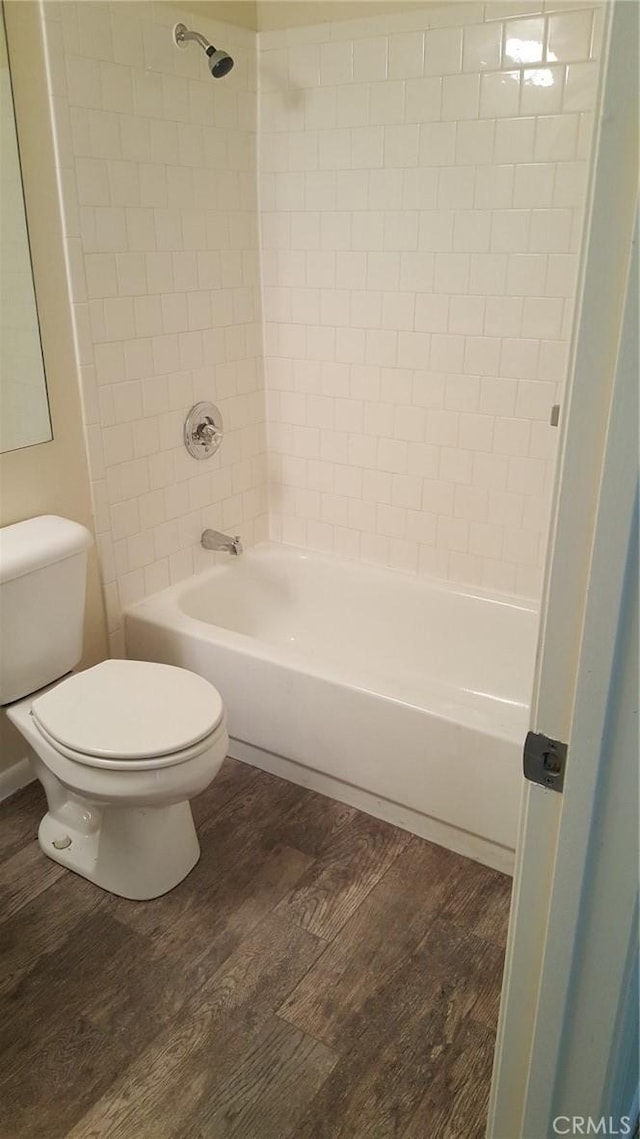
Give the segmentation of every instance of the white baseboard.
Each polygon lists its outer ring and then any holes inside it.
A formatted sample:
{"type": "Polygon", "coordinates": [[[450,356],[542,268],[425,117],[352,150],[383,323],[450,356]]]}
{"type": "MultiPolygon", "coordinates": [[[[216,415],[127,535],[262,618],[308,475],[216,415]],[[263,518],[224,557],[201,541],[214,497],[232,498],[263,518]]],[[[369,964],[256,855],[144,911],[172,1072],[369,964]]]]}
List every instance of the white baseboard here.
{"type": "Polygon", "coordinates": [[[346,804],[503,873],[513,876],[515,854],[512,850],[354,786],[306,766],[232,738],[229,745],[229,756],[346,804]]]}
{"type": "Polygon", "coordinates": [[[7,798],[23,787],[36,779],[35,775],[28,758],[20,760],[4,771],[0,772],[0,802],[7,798]]]}

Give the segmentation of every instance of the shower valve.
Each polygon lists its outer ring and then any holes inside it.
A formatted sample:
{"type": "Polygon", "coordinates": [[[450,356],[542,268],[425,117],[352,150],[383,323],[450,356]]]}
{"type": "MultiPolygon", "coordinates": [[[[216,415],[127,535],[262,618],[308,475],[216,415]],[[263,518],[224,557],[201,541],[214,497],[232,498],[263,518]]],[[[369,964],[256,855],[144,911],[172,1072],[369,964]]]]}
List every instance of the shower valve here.
{"type": "Polygon", "coordinates": [[[222,416],[216,405],[207,401],[202,401],[194,405],[187,415],[184,426],[184,443],[190,455],[198,460],[210,457],[218,450],[222,442],[224,428],[222,416]]]}

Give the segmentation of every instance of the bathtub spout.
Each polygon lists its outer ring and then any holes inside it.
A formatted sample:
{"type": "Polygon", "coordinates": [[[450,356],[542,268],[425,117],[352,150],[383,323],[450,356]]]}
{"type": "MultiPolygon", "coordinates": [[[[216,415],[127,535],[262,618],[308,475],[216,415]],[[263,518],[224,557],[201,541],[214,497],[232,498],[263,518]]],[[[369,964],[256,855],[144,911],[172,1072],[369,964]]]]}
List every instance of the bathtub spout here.
{"type": "Polygon", "coordinates": [[[235,556],[240,555],[243,551],[241,540],[239,536],[229,536],[217,531],[210,529],[205,529],[201,538],[201,544],[204,549],[215,551],[226,551],[235,556]]]}

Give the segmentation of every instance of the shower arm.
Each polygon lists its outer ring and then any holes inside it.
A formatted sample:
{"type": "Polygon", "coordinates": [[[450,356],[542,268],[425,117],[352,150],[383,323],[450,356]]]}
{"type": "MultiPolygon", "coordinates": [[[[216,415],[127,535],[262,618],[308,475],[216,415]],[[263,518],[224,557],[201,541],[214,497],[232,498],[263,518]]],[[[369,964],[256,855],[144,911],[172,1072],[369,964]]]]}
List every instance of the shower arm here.
{"type": "Polygon", "coordinates": [[[175,39],[178,44],[183,44],[189,41],[197,42],[208,54],[212,46],[206,38],[199,33],[195,31],[190,30],[183,25],[179,25],[175,31],[175,39]]]}

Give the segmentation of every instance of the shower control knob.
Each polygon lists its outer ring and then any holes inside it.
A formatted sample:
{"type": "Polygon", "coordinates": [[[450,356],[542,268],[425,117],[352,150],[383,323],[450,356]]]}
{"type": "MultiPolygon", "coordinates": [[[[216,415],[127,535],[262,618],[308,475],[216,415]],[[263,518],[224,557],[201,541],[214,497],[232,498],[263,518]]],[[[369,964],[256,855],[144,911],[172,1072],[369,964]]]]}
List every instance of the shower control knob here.
{"type": "Polygon", "coordinates": [[[186,418],[184,426],[184,443],[190,455],[197,459],[205,459],[215,454],[222,442],[224,427],[221,412],[212,402],[203,401],[194,405],[190,410],[186,418]]]}
{"type": "Polygon", "coordinates": [[[213,442],[218,433],[216,428],[212,420],[208,419],[200,424],[195,428],[194,437],[198,443],[207,446],[213,442]]]}

